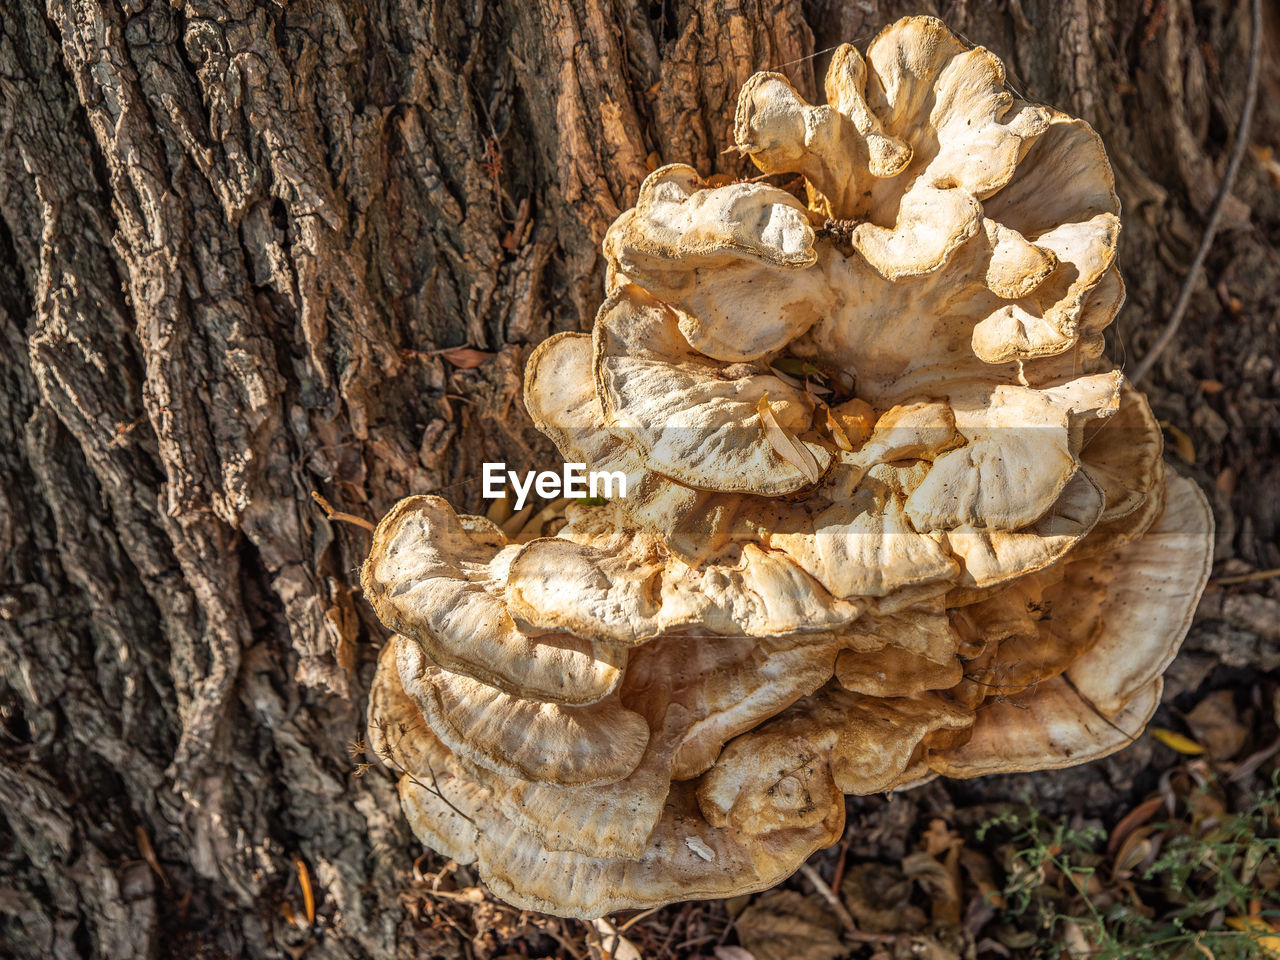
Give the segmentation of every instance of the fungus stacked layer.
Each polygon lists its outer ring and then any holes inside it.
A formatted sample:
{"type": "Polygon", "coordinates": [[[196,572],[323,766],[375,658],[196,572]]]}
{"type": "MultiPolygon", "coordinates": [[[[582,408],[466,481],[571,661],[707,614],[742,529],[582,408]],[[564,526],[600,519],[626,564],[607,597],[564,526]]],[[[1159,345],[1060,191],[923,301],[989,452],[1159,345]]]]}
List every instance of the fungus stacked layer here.
{"type": "Polygon", "coordinates": [[[607,235],[608,293],[591,334],[557,334],[528,361],[525,406],[568,461],[626,474],[628,495],[602,506],[573,505],[559,533],[520,544],[433,496],[404,499],[380,522],[363,576],[366,595],[396,636],[385,648],[371,695],[370,730],[376,749],[400,768],[402,805],[427,845],[478,869],[497,895],[525,907],[584,917],[687,898],[735,895],[775,884],[843,831],[845,793],[876,793],[927,779],[1063,767],[1124,747],[1149,719],[1209,571],[1213,521],[1198,489],[1164,469],[1160,431],[1145,400],[1102,357],[1102,335],[1124,298],[1114,259],[1120,211],[1103,145],[1086,123],[1010,96],[997,58],[958,42],[938,20],[911,17],[886,29],[863,55],[847,44],[834,54],[823,107],[806,104],[782,75],[759,73],[742,88],[736,118],[737,145],[767,174],[798,174],[808,201],[760,181],[710,185],[683,164],[657,169],[607,235]]]}

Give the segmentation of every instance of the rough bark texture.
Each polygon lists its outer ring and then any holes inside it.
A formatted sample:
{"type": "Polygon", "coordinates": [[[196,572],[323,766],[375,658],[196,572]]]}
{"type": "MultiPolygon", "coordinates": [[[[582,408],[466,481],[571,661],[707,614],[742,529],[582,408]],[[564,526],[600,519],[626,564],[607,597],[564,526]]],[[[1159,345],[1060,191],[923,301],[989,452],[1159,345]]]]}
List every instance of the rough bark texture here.
{"type": "MultiPolygon", "coordinates": [[[[361,734],[365,691],[384,632],[359,597],[357,570],[368,544],[362,528],[328,521],[309,493],[371,520],[405,493],[440,491],[475,509],[481,461],[506,459],[515,469],[553,462],[551,446],[531,429],[518,395],[527,348],[555,330],[586,329],[602,294],[601,236],[655,163],[684,160],[706,174],[742,170],[727,147],[737,86],[757,69],[779,69],[811,96],[832,44],[865,40],[899,14],[929,12],[1003,56],[1018,91],[1090,119],[1107,141],[1126,211],[1121,263],[1131,291],[1114,347],[1134,358],[1148,346],[1173,299],[1213,197],[1243,97],[1248,7],[1224,0],[1099,0],[920,3],[868,0],[371,0],[10,0],[0,6],[0,767],[0,954],[32,957],[287,956],[280,903],[297,899],[296,860],[305,862],[318,902],[308,957],[430,956],[434,934],[397,899],[419,850],[402,822],[391,779],[375,768],[362,778],[348,748],[361,734]],[[465,370],[435,351],[464,344],[494,355],[465,370]],[[146,864],[148,842],[166,880],[146,864]]],[[[1225,228],[1180,339],[1152,377],[1158,411],[1191,436],[1196,474],[1218,496],[1222,557],[1280,567],[1277,238],[1280,204],[1262,151],[1246,160],[1225,228]]],[[[1275,8],[1254,144],[1280,148],[1275,8]]]]}

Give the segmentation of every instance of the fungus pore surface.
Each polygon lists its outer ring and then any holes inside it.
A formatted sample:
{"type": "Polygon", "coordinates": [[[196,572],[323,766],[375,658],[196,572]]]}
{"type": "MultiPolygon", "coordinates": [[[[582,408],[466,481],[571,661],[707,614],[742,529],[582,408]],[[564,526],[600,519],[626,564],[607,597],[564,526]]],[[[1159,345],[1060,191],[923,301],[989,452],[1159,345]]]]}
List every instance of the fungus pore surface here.
{"type": "Polygon", "coordinates": [[[591,334],[558,333],[532,352],[524,385],[527,411],[569,461],[627,476],[626,495],[602,504],[570,503],[554,536],[514,536],[433,496],[404,499],[379,523],[362,577],[366,595],[391,631],[370,694],[369,723],[374,749],[399,772],[403,809],[420,839],[460,863],[473,863],[495,894],[521,907],[584,918],[690,898],[732,896],[774,885],[843,831],[845,794],[881,792],[928,779],[1059,768],[1101,757],[1127,745],[1147,724],[1210,570],[1213,519],[1198,488],[1163,465],[1161,432],[1146,401],[1103,356],[1102,337],[1125,296],[1114,260],[1121,212],[1104,146],[1086,122],[1012,96],[996,56],[958,41],[939,20],[916,16],[888,26],[864,52],[840,46],[826,78],[826,105],[808,105],[781,74],[757,73],[740,90],[735,145],[770,177],[744,182],[705,181],[685,164],[657,168],[607,234],[608,288],[591,334]]]}

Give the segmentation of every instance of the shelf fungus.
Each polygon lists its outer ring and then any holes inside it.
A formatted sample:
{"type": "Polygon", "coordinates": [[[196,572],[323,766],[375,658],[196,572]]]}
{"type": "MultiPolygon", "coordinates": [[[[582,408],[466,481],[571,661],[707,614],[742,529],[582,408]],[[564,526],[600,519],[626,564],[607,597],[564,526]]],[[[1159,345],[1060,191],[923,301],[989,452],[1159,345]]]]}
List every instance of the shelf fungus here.
{"type": "Polygon", "coordinates": [[[682,899],[731,896],[772,886],[843,832],[845,798],[946,778],[1066,767],[1119,751],[1142,731],[1160,699],[1163,672],[1179,646],[1209,573],[1213,520],[1199,489],[1164,466],[1160,430],[1146,401],[1103,356],[1103,335],[1125,296],[1114,260],[1120,222],[1111,169],[1099,138],[1085,122],[1011,95],[998,58],[958,41],[938,20],[916,16],[888,26],[865,51],[840,46],[826,78],[826,105],[808,105],[783,75],[758,73],[742,87],[735,119],[737,149],[773,178],[714,184],[679,163],[654,170],[605,238],[609,289],[590,334],[558,333],[532,352],[524,382],[527,412],[570,462],[626,475],[626,497],[570,504],[555,536],[517,537],[426,495],[401,501],[379,524],[363,575],[365,594],[394,636],[383,651],[370,699],[370,732],[377,752],[399,771],[403,809],[425,844],[476,869],[495,894],[522,907],[585,918],[682,899]]]}

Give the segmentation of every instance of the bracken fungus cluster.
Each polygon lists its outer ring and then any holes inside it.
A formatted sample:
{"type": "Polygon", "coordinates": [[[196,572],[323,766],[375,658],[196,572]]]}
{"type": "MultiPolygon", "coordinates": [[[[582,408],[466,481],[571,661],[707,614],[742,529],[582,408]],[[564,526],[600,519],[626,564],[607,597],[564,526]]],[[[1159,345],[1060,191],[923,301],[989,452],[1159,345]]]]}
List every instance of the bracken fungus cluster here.
{"type": "Polygon", "coordinates": [[[684,164],[656,169],[605,238],[609,291],[591,333],[552,336],[529,359],[525,403],[568,461],[627,475],[627,496],[602,505],[573,504],[556,535],[513,541],[486,519],[456,514],[440,497],[409,497],[381,520],[363,576],[367,597],[392,631],[371,692],[370,731],[376,749],[400,770],[402,806],[420,839],[460,863],[474,863],[494,893],[520,906],[581,918],[687,898],[731,896],[775,884],[843,831],[845,794],[881,792],[930,779],[1063,767],[1119,750],[1147,723],[1210,568],[1212,519],[1196,486],[1165,471],[1160,431],[1147,403],[1102,356],[1102,334],[1124,300],[1114,256],[1120,224],[1111,171],[1100,140],[1085,122],[1011,96],[998,58],[959,42],[938,20],[911,17],[885,29],[863,55],[847,44],[833,54],[823,107],[806,104],[781,74],[757,73],[741,90],[734,127],[738,148],[776,182],[706,182],[684,164]]]}

